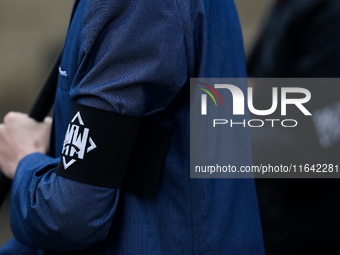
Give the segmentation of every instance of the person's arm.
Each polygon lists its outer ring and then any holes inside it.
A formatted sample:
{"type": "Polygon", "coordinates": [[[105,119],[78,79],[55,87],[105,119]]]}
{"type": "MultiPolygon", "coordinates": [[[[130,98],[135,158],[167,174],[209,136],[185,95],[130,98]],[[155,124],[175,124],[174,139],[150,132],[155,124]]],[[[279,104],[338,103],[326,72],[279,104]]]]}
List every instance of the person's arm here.
{"type": "MultiPolygon", "coordinates": [[[[144,116],[163,110],[170,104],[187,81],[187,68],[183,32],[177,6],[155,1],[153,9],[143,1],[137,4],[133,1],[106,2],[107,6],[103,6],[101,1],[91,1],[83,8],[81,1],[78,7],[80,12],[75,14],[70,30],[78,31],[77,24],[81,25],[79,33],[71,40],[67,39],[63,57],[64,61],[70,56],[70,67],[62,61],[61,67],[67,71],[70,87],[68,94],[75,102],[92,107],[130,116],[144,116]],[[74,69],[74,62],[79,66],[74,69]]],[[[62,251],[81,250],[105,239],[110,227],[117,207],[120,190],[116,188],[103,187],[64,177],[56,174],[55,168],[61,162],[60,157],[54,158],[38,153],[25,156],[20,162],[14,178],[12,190],[11,225],[14,235],[18,241],[29,246],[47,250],[62,251]]],[[[120,144],[111,144],[119,148],[120,144]]]]}
{"type": "Polygon", "coordinates": [[[43,123],[39,123],[30,118],[25,114],[12,112],[6,115],[4,123],[0,125],[0,166],[4,174],[13,181],[12,193],[16,195],[12,197],[11,223],[13,232],[19,241],[30,246],[51,250],[66,250],[81,249],[106,238],[117,203],[118,190],[92,186],[72,181],[56,175],[53,171],[60,160],[45,156],[49,143],[49,137],[51,125],[51,119],[47,117],[43,123]],[[95,208],[92,203],[97,204],[95,208]]]}
{"type": "Polygon", "coordinates": [[[110,227],[118,201],[119,190],[115,189],[93,186],[61,177],[54,173],[54,170],[59,161],[59,158],[55,159],[40,153],[35,153],[29,155],[22,159],[19,165],[13,182],[12,191],[13,195],[11,201],[11,225],[13,233],[18,241],[28,246],[46,250],[61,251],[80,250],[105,239],[110,227]]]}

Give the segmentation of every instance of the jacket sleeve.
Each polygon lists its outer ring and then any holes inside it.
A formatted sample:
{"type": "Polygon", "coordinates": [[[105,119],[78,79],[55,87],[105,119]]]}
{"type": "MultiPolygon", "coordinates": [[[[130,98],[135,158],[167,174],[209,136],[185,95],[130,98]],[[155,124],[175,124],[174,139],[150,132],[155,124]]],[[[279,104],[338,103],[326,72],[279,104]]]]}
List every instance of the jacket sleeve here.
{"type": "Polygon", "coordinates": [[[110,228],[114,213],[117,207],[119,193],[119,189],[114,189],[99,187],[78,182],[59,176],[54,173],[54,169],[59,162],[59,158],[55,159],[39,153],[34,153],[22,159],[17,169],[12,188],[11,211],[11,225],[14,235],[18,241],[28,246],[35,247],[41,249],[58,251],[81,250],[97,242],[104,240],[110,228]]]}

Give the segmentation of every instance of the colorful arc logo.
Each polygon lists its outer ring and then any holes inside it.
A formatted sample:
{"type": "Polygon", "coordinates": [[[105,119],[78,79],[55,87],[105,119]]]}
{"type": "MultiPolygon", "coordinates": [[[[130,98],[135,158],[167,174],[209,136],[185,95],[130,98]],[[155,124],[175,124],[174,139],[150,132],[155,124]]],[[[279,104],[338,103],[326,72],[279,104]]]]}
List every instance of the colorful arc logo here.
{"type": "MultiPolygon", "coordinates": [[[[206,94],[202,94],[201,98],[202,102],[201,107],[201,114],[203,115],[207,115],[207,98],[206,94]]],[[[217,97],[222,107],[222,102],[220,97],[219,95],[214,88],[207,84],[200,82],[198,82],[198,83],[203,85],[211,90],[217,97]]],[[[215,106],[217,106],[217,102],[216,102],[215,98],[211,92],[204,88],[200,88],[200,89],[208,94],[213,100],[215,104],[215,106]]]]}

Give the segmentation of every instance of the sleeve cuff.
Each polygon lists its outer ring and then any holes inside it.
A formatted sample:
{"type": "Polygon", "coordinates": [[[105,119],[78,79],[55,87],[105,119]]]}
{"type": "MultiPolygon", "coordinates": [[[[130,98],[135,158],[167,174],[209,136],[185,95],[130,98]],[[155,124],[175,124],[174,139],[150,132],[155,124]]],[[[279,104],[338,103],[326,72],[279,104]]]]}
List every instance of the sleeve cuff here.
{"type": "Polygon", "coordinates": [[[16,187],[16,183],[20,182],[24,175],[28,174],[33,176],[33,174],[38,175],[38,176],[42,174],[48,170],[45,169],[48,169],[55,168],[58,163],[60,159],[61,158],[53,158],[49,156],[36,152],[38,153],[33,153],[26,156],[19,162],[13,181],[13,189],[15,185],[16,187]]]}

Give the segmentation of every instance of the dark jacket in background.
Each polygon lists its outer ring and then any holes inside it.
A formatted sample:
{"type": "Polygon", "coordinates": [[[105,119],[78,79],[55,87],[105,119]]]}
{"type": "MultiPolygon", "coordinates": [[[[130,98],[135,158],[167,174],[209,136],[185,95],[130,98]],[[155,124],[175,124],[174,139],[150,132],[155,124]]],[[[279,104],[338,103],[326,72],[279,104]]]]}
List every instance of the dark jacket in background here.
{"type": "MultiPolygon", "coordinates": [[[[340,0],[288,0],[286,1],[277,1],[271,11],[260,36],[248,61],[248,75],[254,77],[276,77],[280,78],[297,77],[340,77],[340,0]]],[[[274,254],[340,254],[340,180],[336,179],[268,179],[256,179],[266,253],[269,255],[274,254]]],[[[308,159],[295,159],[299,152],[295,145],[279,138],[281,134],[270,133],[262,134],[257,130],[253,130],[253,153],[254,165],[260,164],[264,161],[277,165],[284,162],[295,163],[295,160],[302,160],[304,164],[313,159],[325,163],[329,161],[339,162],[340,152],[339,143],[335,143],[332,147],[325,149],[315,143],[308,159]],[[271,145],[276,143],[275,150],[271,145]]],[[[292,128],[287,136],[291,138],[305,136],[305,133],[297,133],[292,128]]],[[[325,105],[329,104],[326,98],[318,97],[317,101],[325,105]]],[[[334,88],[334,93],[339,94],[340,101],[340,89],[334,88]]],[[[312,132],[312,136],[316,136],[315,130],[304,130],[312,132]]],[[[254,88],[261,91],[262,87],[254,88]]],[[[262,93],[255,93],[260,97],[262,93]]],[[[311,95],[317,97],[320,95],[311,95]]],[[[312,137],[304,137],[308,139],[312,137]]]]}

